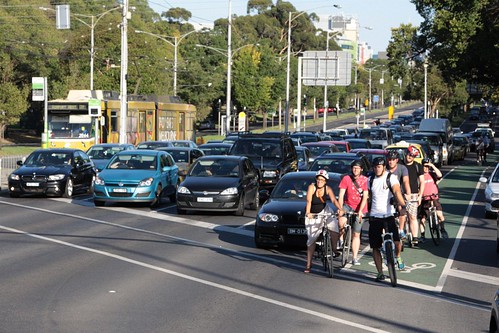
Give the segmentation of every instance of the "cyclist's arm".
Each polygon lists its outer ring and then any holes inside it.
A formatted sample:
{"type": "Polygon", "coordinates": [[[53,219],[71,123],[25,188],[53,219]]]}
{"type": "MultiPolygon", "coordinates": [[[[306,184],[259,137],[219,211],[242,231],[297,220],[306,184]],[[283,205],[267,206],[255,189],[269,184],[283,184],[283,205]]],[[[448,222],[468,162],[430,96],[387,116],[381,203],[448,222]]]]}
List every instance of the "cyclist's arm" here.
{"type": "Polygon", "coordinates": [[[424,192],[425,185],[425,181],[424,174],[418,176],[419,178],[419,185],[418,200],[418,204],[421,204],[421,200],[424,192]]]}
{"type": "Polygon", "coordinates": [[[404,189],[404,192],[408,200],[410,197],[411,191],[409,177],[408,175],[404,175],[402,178],[402,185],[404,189]]]}
{"type": "Polygon", "coordinates": [[[400,188],[400,184],[397,183],[392,185],[392,190],[395,197],[397,201],[401,206],[403,202],[404,204],[405,202],[405,200],[403,196],[400,188]]]}
{"type": "Polygon", "coordinates": [[[369,193],[369,191],[364,189],[362,199],[360,205],[359,204],[359,209],[358,214],[361,219],[364,214],[364,208],[366,207],[368,199],[369,193]]]}
{"type": "MultiPolygon", "coordinates": [[[[335,195],[334,192],[331,187],[327,186],[327,192],[329,197],[331,201],[336,207],[338,209],[338,213],[342,213],[343,209],[342,210],[342,205],[341,207],[338,200],[337,200],[335,195]]],[[[343,214],[338,214],[341,215],[343,214]]]]}
{"type": "Polygon", "coordinates": [[[346,192],[346,189],[342,188],[339,189],[338,200],[340,207],[343,207],[344,203],[344,196],[346,192]]]}
{"type": "Polygon", "coordinates": [[[312,199],[315,191],[315,186],[312,184],[310,184],[307,191],[307,196],[306,211],[305,215],[306,217],[310,217],[311,213],[310,212],[312,199]]]}

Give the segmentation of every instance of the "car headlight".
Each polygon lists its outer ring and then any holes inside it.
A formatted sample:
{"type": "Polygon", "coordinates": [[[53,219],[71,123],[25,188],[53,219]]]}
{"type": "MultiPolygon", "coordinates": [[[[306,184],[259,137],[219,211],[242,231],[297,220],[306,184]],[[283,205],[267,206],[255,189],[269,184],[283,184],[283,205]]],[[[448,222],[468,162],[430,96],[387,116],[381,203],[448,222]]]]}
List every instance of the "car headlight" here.
{"type": "Polygon", "coordinates": [[[16,181],[20,180],[20,176],[16,174],[12,173],[13,174],[10,174],[9,178],[12,180],[16,180],[16,181]]]}
{"type": "Polygon", "coordinates": [[[279,216],[274,214],[262,213],[258,215],[259,219],[264,222],[276,222],[279,220],[279,216]]]}
{"type": "Polygon", "coordinates": [[[183,194],[191,194],[190,190],[187,188],[183,186],[180,186],[177,191],[178,193],[183,194]]]}
{"type": "Polygon", "coordinates": [[[145,179],[144,179],[139,182],[139,186],[151,186],[154,180],[154,178],[150,177],[145,179]]]}
{"type": "Polygon", "coordinates": [[[97,185],[105,185],[105,183],[104,179],[100,178],[102,177],[97,176],[95,179],[94,184],[97,185]]]}
{"type": "Polygon", "coordinates": [[[229,195],[238,194],[238,191],[236,187],[231,187],[226,189],[219,194],[224,195],[229,195]]]}
{"type": "Polygon", "coordinates": [[[58,180],[62,180],[67,176],[64,174],[56,174],[54,175],[49,175],[48,178],[50,180],[56,181],[58,180]]]}

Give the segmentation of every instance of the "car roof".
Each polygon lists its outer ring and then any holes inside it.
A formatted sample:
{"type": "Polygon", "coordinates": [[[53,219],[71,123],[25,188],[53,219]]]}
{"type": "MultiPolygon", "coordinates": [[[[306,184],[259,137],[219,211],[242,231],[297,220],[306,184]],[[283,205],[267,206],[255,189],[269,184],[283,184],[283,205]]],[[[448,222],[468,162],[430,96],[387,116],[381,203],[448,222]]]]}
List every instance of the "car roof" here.
{"type": "Polygon", "coordinates": [[[202,144],[201,145],[197,147],[199,148],[212,147],[229,147],[229,148],[233,145],[229,143],[217,142],[218,143],[212,142],[213,143],[208,143],[202,144]]]}
{"type": "Polygon", "coordinates": [[[159,147],[156,149],[154,150],[165,151],[186,151],[195,150],[199,150],[199,148],[193,147],[180,147],[176,146],[178,147],[159,147]]]}
{"type": "Polygon", "coordinates": [[[236,160],[247,159],[247,157],[246,156],[234,155],[206,155],[196,159],[199,160],[236,160]]]}
{"type": "Polygon", "coordinates": [[[316,161],[317,159],[328,158],[334,158],[353,159],[358,159],[360,156],[356,153],[352,153],[339,152],[335,153],[327,153],[316,157],[316,161]]]}
{"type": "Polygon", "coordinates": [[[384,154],[386,155],[388,153],[387,151],[383,149],[373,148],[356,148],[349,151],[352,153],[358,153],[356,152],[365,153],[384,154]]]}
{"type": "Polygon", "coordinates": [[[335,144],[330,141],[318,141],[316,142],[310,142],[302,143],[301,145],[306,147],[311,146],[325,146],[323,147],[335,146],[335,144]]]}
{"type": "Polygon", "coordinates": [[[139,150],[123,150],[117,153],[116,155],[127,155],[131,154],[136,155],[156,155],[160,154],[167,153],[167,152],[160,150],[145,149],[141,149],[139,150]]]}
{"type": "Polygon", "coordinates": [[[32,152],[41,152],[58,153],[72,153],[76,151],[85,152],[80,149],[74,148],[49,148],[45,149],[38,149],[32,152]]]}
{"type": "MultiPolygon", "coordinates": [[[[300,171],[298,172],[289,172],[285,174],[282,178],[289,179],[287,178],[296,179],[311,178],[315,178],[316,172],[317,171],[300,171]]],[[[329,177],[335,179],[333,178],[339,179],[343,176],[337,173],[329,173],[329,177]]]]}

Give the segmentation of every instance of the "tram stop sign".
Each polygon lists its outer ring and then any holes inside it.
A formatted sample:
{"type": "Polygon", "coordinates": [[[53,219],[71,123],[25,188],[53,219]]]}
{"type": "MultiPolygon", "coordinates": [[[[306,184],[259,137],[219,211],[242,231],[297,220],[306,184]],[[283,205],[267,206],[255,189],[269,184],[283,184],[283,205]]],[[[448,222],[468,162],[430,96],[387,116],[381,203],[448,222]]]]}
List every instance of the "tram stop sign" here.
{"type": "Polygon", "coordinates": [[[88,111],[90,116],[93,117],[100,117],[101,115],[101,103],[100,99],[93,99],[93,98],[88,100],[88,111]]]}

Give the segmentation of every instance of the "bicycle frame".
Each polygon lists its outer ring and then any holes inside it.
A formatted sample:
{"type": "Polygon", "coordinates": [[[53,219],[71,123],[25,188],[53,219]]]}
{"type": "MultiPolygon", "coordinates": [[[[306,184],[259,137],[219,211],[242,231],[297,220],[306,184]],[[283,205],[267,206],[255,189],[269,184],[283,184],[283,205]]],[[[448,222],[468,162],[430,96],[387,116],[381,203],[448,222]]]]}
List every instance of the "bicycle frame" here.
{"type": "Polygon", "coordinates": [[[382,234],[382,243],[381,254],[385,261],[386,266],[387,266],[392,287],[397,287],[397,280],[396,271],[395,267],[396,263],[395,244],[393,240],[393,233],[388,231],[388,226],[386,221],[384,221],[384,231],[382,234]]]}
{"type": "Polygon", "coordinates": [[[354,212],[345,212],[345,215],[347,219],[347,221],[344,227],[343,228],[343,238],[342,253],[342,257],[341,264],[342,262],[342,267],[344,267],[348,261],[348,258],[351,250],[352,244],[352,226],[356,221],[356,216],[358,216],[358,214],[354,212]]]}
{"type": "Polygon", "coordinates": [[[333,215],[328,213],[329,214],[314,214],[314,218],[320,218],[321,220],[322,231],[321,232],[322,239],[316,241],[316,251],[324,266],[324,270],[329,273],[327,274],[331,279],[333,276],[333,247],[331,243],[331,237],[329,229],[327,227],[326,218],[333,215]]]}
{"type": "Polygon", "coordinates": [[[432,194],[423,198],[426,202],[424,208],[424,213],[426,222],[427,221],[431,236],[433,241],[436,246],[438,246],[440,242],[440,230],[437,213],[436,212],[436,207],[433,201],[438,198],[438,194],[432,194]],[[426,207],[426,204],[430,206],[426,207]]]}

